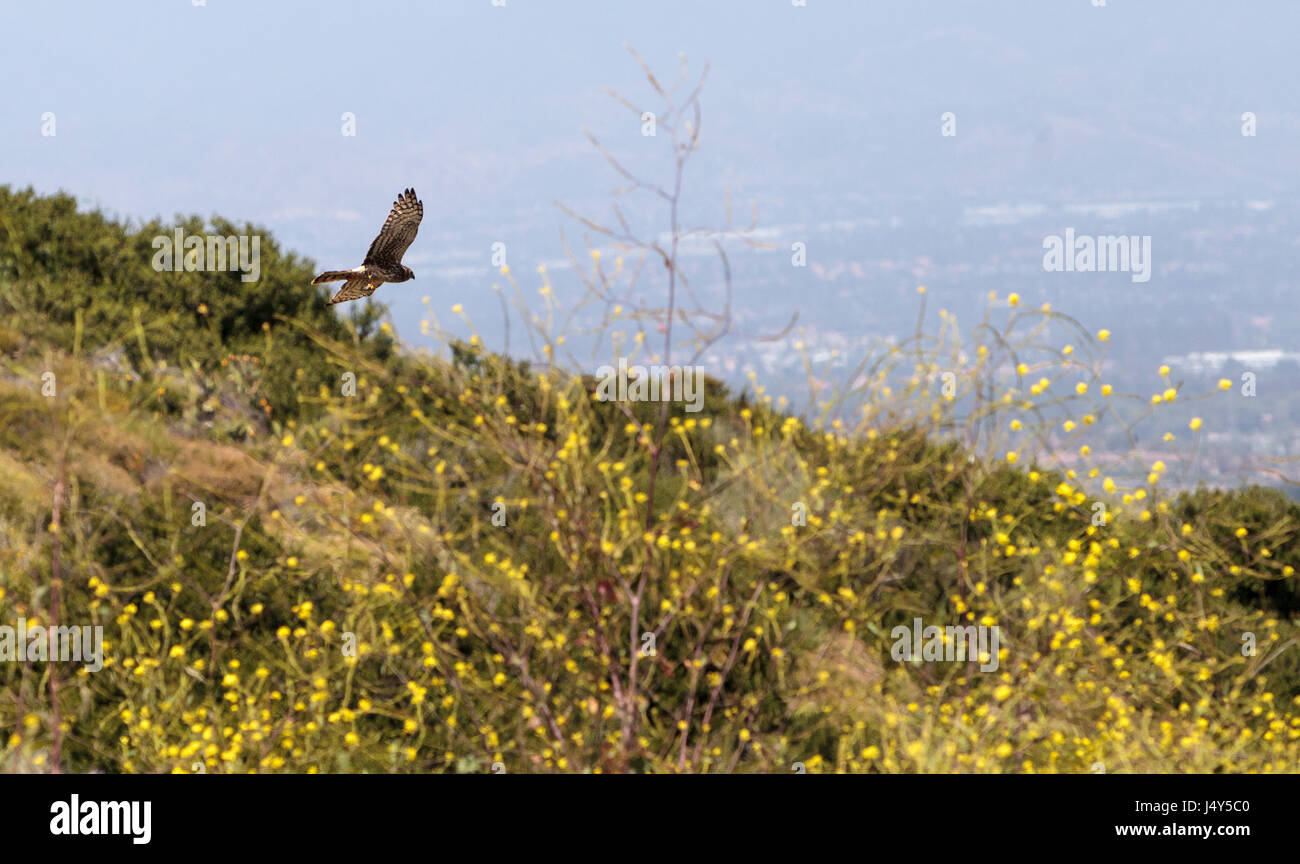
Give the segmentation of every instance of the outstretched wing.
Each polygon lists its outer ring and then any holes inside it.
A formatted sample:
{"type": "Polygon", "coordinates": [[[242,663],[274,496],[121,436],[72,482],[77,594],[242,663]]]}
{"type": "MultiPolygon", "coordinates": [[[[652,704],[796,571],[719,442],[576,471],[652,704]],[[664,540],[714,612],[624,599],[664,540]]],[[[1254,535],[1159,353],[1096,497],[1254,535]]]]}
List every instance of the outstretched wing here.
{"type": "Polygon", "coordinates": [[[376,289],[381,282],[373,278],[362,278],[349,279],[327,303],[329,305],[370,296],[376,289]]]}
{"type": "Polygon", "coordinates": [[[423,215],[422,202],[418,200],[413,189],[406,189],[396,200],[379,234],[373,242],[364,260],[363,264],[380,264],[394,266],[400,264],[401,259],[415,238],[423,215]]]}

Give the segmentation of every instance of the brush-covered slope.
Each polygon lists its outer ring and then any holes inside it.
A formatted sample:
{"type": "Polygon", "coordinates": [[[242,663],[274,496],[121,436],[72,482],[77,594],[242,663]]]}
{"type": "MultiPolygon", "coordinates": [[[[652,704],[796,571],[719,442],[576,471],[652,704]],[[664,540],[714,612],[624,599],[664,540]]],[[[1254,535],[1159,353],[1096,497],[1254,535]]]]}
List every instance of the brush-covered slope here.
{"type": "Polygon", "coordinates": [[[106,658],[99,672],[71,663],[0,663],[0,765],[11,771],[502,771],[904,771],[1293,771],[1300,762],[1297,552],[1300,509],[1262,488],[1164,497],[1156,484],[1100,526],[1076,481],[1059,473],[975,457],[917,424],[813,429],[759,397],[736,397],[713,385],[699,414],[671,405],[661,445],[655,433],[658,405],[597,402],[592,381],[457,345],[443,359],[397,350],[377,311],[336,319],[303,262],[263,239],[262,281],[248,285],[235,274],[154,272],[150,238],[173,226],[129,226],[75,211],[71,198],[0,190],[0,623],[102,625],[106,658]],[[1000,627],[998,669],[980,672],[979,662],[895,662],[891,629],[921,617],[925,624],[1000,627]]]}

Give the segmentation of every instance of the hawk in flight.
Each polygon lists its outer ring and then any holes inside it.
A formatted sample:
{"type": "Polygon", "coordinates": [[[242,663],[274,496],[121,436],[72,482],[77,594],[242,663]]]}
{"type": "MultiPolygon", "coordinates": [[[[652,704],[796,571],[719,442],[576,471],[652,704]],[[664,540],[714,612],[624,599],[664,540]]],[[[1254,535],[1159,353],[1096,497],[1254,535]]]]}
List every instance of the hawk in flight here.
{"type": "Polygon", "coordinates": [[[406,189],[396,200],[380,232],[371,245],[361,266],[350,270],[326,271],[315,277],[311,284],[319,284],[340,281],[345,282],[327,304],[333,304],[370,296],[380,284],[387,282],[404,282],[414,278],[413,272],[400,261],[415,238],[423,215],[423,208],[413,189],[406,189]]]}

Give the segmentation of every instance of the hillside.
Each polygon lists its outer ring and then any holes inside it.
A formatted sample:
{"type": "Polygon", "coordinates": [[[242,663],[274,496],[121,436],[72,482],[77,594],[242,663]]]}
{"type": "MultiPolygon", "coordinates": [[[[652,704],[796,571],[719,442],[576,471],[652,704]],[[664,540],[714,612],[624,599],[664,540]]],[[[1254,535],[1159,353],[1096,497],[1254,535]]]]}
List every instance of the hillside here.
{"type": "Polygon", "coordinates": [[[0,624],[103,626],[104,664],[0,663],[4,770],[87,772],[509,772],[1284,772],[1300,767],[1299,506],[1261,487],[1164,495],[1157,465],[1144,487],[1103,491],[1100,477],[962,446],[942,403],[925,389],[874,388],[859,423],[823,423],[782,410],[758,388],[736,395],[712,381],[701,413],[671,404],[656,460],[658,405],[598,401],[592,379],[456,343],[438,357],[399,347],[378,303],[335,316],[311,268],[258,227],[192,218],[179,224],[188,234],[261,234],[260,280],[244,283],[237,272],[157,272],[151,240],[178,225],[129,225],[76,210],[73,198],[0,188],[0,624]],[[961,662],[897,662],[894,629],[924,625],[999,627],[998,655],[961,662]]]}

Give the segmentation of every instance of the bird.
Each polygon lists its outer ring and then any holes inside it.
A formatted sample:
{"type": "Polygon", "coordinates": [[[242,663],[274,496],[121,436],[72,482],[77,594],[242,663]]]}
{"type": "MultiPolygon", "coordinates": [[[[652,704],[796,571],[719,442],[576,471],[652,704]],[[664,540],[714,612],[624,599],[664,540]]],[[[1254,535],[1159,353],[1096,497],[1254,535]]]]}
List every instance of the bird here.
{"type": "Polygon", "coordinates": [[[312,280],[312,285],[340,281],[345,284],[326,302],[330,305],[369,296],[383,283],[397,283],[414,279],[414,273],[400,261],[415,239],[423,214],[423,207],[413,188],[408,188],[398,196],[378,235],[372,243],[361,266],[350,270],[324,271],[312,280]]]}

